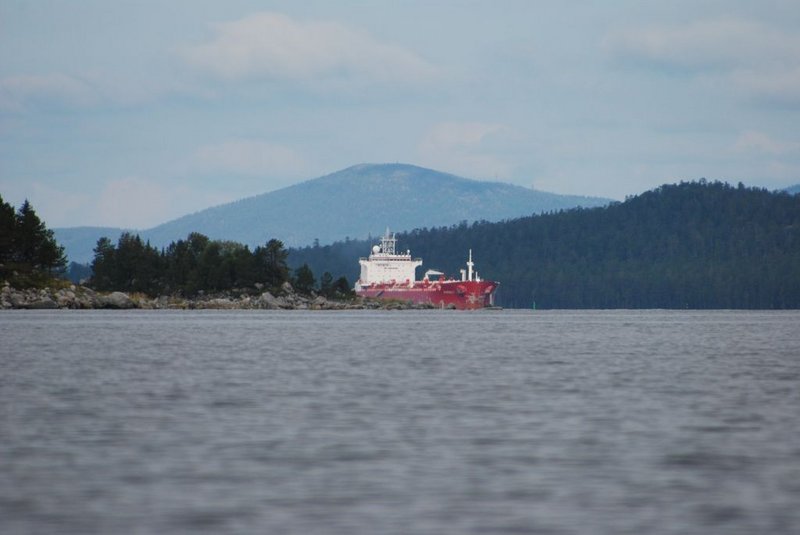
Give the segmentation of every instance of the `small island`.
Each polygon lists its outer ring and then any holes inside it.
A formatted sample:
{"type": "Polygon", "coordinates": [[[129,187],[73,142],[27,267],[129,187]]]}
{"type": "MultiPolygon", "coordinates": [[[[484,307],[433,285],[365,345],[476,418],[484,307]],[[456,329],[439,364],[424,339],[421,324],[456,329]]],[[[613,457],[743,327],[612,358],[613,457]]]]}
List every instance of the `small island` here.
{"type": "Polygon", "coordinates": [[[212,240],[200,233],[191,233],[186,240],[178,240],[160,251],[136,235],[125,232],[114,245],[106,236],[98,240],[90,276],[79,282],[66,280],[67,262],[64,251],[27,200],[17,211],[0,197],[0,309],[177,309],[303,310],[418,309],[433,307],[399,301],[384,301],[356,297],[345,277],[335,279],[326,271],[318,282],[307,263],[292,271],[286,263],[288,253],[280,240],[273,239],[251,251],[248,246],[234,242],[212,240]]]}

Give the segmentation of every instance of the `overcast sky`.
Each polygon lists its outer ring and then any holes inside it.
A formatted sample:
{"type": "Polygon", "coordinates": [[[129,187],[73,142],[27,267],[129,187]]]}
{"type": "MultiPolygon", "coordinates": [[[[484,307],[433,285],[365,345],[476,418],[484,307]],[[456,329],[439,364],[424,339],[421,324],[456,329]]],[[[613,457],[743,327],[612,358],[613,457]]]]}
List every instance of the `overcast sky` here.
{"type": "Polygon", "coordinates": [[[409,162],[471,178],[504,181],[551,192],[624,198],[664,183],[703,177],[772,188],[800,183],[800,1],[675,1],[358,1],[58,1],[0,0],[0,195],[17,206],[27,197],[50,227],[100,225],[145,228],[209,206],[268,191],[364,162],[409,162]]]}

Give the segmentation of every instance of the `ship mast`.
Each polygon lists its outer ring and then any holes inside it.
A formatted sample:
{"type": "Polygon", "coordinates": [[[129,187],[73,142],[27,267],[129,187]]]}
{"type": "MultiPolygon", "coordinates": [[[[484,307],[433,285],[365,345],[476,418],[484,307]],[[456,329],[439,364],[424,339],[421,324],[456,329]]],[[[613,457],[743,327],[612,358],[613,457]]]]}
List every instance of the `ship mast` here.
{"type": "Polygon", "coordinates": [[[473,250],[469,249],[469,259],[467,263],[467,280],[472,282],[473,278],[473,271],[474,263],[472,259],[472,251],[473,250]]]}
{"type": "Polygon", "coordinates": [[[395,250],[397,241],[393,233],[392,234],[387,226],[385,235],[381,239],[381,253],[389,255],[395,255],[395,250]]]}

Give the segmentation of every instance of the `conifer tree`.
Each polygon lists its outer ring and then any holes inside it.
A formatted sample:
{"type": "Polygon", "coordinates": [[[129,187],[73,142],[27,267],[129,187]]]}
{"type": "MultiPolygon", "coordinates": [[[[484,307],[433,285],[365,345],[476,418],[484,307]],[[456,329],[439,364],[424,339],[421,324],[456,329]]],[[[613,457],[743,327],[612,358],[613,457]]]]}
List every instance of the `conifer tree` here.
{"type": "Polygon", "coordinates": [[[94,250],[94,258],[91,264],[92,274],[90,285],[99,290],[109,290],[113,289],[116,279],[116,268],[115,264],[116,256],[116,250],[110,239],[106,237],[100,237],[94,250]]]}
{"type": "Polygon", "coordinates": [[[11,269],[9,265],[13,259],[13,254],[14,240],[16,232],[16,220],[14,208],[11,204],[5,202],[0,195],[0,276],[11,269]]]}
{"type": "Polygon", "coordinates": [[[333,289],[333,295],[337,297],[352,297],[354,294],[354,292],[345,276],[341,276],[333,284],[332,291],[333,289]]]}
{"type": "Polygon", "coordinates": [[[287,264],[288,253],[286,250],[282,241],[275,239],[270,239],[264,247],[257,247],[254,253],[258,267],[260,276],[266,285],[276,288],[289,280],[289,268],[287,264]]]}
{"type": "Polygon", "coordinates": [[[55,239],[52,231],[48,229],[38,216],[29,201],[25,200],[17,212],[13,213],[13,207],[3,201],[0,196],[0,264],[5,267],[0,268],[4,276],[16,271],[23,273],[36,275],[35,279],[43,275],[51,275],[55,272],[63,271],[67,265],[63,247],[59,246],[55,239]]]}
{"type": "Polygon", "coordinates": [[[313,273],[308,264],[304,264],[296,270],[294,284],[296,290],[303,294],[309,294],[313,291],[315,284],[315,279],[313,273]]]}
{"type": "Polygon", "coordinates": [[[333,277],[330,272],[326,271],[323,274],[320,280],[320,284],[319,293],[327,298],[332,297],[334,291],[333,284],[333,277]]]}
{"type": "Polygon", "coordinates": [[[17,233],[19,240],[17,247],[23,261],[37,268],[50,271],[54,269],[63,269],[66,264],[63,248],[56,243],[52,231],[46,228],[45,224],[40,219],[29,202],[25,200],[19,211],[17,221],[17,233]]]}

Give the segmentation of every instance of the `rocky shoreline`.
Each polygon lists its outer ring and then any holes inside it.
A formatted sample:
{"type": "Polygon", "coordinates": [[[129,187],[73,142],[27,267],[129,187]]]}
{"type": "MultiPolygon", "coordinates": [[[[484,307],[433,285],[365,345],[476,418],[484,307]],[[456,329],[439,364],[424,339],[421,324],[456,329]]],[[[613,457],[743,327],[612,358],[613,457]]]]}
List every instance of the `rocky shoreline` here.
{"type": "Polygon", "coordinates": [[[71,285],[63,288],[25,289],[15,289],[7,283],[0,290],[0,309],[32,309],[36,310],[51,309],[156,309],[189,310],[204,309],[227,310],[373,310],[430,309],[433,305],[419,305],[408,302],[386,301],[358,298],[348,301],[329,300],[323,296],[307,296],[296,293],[289,284],[285,284],[275,296],[267,290],[256,294],[242,293],[224,293],[187,298],[178,296],[160,296],[155,298],[140,294],[131,294],[120,292],[97,292],[85,286],[71,285]]]}

